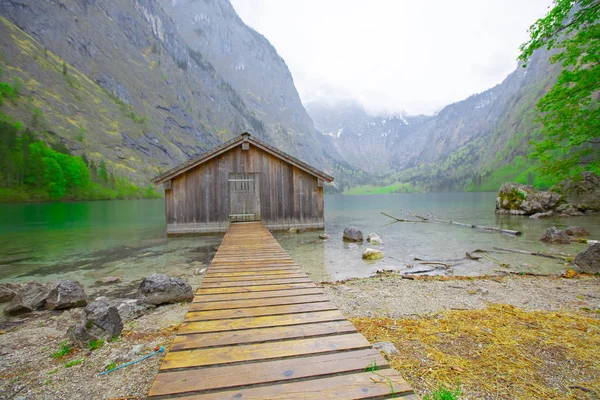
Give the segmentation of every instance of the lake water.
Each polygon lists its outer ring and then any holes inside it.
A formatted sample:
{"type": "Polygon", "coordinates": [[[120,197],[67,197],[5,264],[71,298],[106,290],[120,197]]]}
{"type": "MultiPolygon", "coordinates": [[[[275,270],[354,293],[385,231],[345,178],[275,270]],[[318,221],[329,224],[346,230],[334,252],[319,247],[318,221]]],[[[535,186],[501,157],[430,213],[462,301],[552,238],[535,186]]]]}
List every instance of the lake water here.
{"type": "MultiPolygon", "coordinates": [[[[336,280],[367,276],[385,268],[417,273],[431,268],[414,259],[435,260],[452,265],[450,273],[457,275],[478,275],[492,272],[500,267],[490,260],[472,261],[464,260],[465,252],[477,249],[490,249],[494,246],[522,250],[575,255],[587,246],[582,244],[546,245],[538,239],[548,226],[580,225],[589,230],[595,239],[600,238],[600,215],[572,218],[535,220],[523,217],[494,215],[495,193],[431,193],[325,197],[325,232],[332,237],[325,241],[318,239],[319,231],[296,234],[277,232],[275,236],[296,262],[300,264],[315,281],[336,280]],[[341,238],[342,230],[351,224],[361,229],[366,237],[371,231],[379,234],[385,243],[380,249],[384,251],[385,258],[376,262],[364,262],[360,256],[367,243],[356,245],[344,243],[341,238]],[[381,214],[382,211],[401,218],[413,218],[407,212],[423,215],[432,214],[441,219],[519,230],[524,236],[516,237],[439,223],[397,223],[381,214]]],[[[49,281],[64,278],[80,280],[91,295],[129,294],[141,278],[155,272],[184,277],[194,283],[200,283],[201,270],[209,264],[223,235],[166,239],[164,231],[164,200],[132,200],[121,201],[32,204],[0,204],[0,282],[49,281]],[[121,284],[106,287],[95,285],[96,280],[107,275],[121,278],[121,284]]],[[[566,268],[560,261],[539,257],[507,253],[493,253],[494,257],[515,271],[558,272],[566,268]]],[[[447,274],[443,268],[429,274],[447,274]]]]}

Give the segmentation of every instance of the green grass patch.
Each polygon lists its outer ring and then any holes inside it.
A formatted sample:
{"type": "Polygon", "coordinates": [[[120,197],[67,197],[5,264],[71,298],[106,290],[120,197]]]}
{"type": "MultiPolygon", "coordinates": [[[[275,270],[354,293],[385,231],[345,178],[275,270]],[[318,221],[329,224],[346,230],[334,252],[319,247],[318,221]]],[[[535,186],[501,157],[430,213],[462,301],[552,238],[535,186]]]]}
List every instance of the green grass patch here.
{"type": "Polygon", "coordinates": [[[68,341],[63,341],[59,346],[59,350],[51,354],[51,357],[57,359],[61,358],[65,356],[71,352],[72,348],[68,341]]]}
{"type": "Polygon", "coordinates": [[[93,339],[92,341],[91,339],[87,346],[90,351],[92,351],[96,350],[100,348],[104,345],[105,341],[104,339],[99,339],[97,340],[93,339]]]}
{"type": "Polygon", "coordinates": [[[346,190],[341,194],[355,195],[374,194],[404,193],[421,192],[425,190],[422,187],[413,185],[410,183],[395,182],[395,183],[386,186],[364,185],[356,186],[346,190]]]}
{"type": "Polygon", "coordinates": [[[441,386],[436,390],[430,394],[424,396],[422,400],[457,400],[461,394],[460,385],[458,385],[456,389],[450,390],[443,386],[441,386]]]}
{"type": "Polygon", "coordinates": [[[118,365],[114,362],[109,363],[106,367],[106,370],[109,371],[110,371],[116,368],[117,366],[118,365]]]}
{"type": "Polygon", "coordinates": [[[69,368],[76,365],[82,364],[85,361],[82,359],[78,359],[70,361],[65,364],[65,368],[69,368]]]}

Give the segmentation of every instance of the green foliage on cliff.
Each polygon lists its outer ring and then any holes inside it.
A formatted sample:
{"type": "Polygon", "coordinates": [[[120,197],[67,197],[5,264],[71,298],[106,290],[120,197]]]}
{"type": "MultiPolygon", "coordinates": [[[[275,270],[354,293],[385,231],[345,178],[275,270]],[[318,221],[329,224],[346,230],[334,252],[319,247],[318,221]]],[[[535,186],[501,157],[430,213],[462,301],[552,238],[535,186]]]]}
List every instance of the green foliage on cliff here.
{"type": "Polygon", "coordinates": [[[530,40],[521,46],[520,60],[527,61],[534,51],[543,47],[561,49],[558,53],[551,57],[551,63],[562,63],[562,70],[557,82],[545,96],[541,98],[536,107],[539,114],[538,121],[542,123],[541,131],[543,136],[540,140],[533,142],[535,149],[530,156],[540,162],[539,170],[545,175],[561,178],[574,177],[585,171],[600,173],[600,105],[598,101],[598,92],[600,88],[600,2],[596,0],[555,0],[554,6],[545,17],[539,19],[529,28],[530,40]]]}
{"type": "Polygon", "coordinates": [[[30,130],[23,130],[21,122],[11,122],[5,114],[0,114],[0,202],[54,201],[65,200],[88,200],[138,198],[153,198],[160,197],[153,187],[139,188],[127,179],[116,176],[107,171],[105,162],[101,161],[98,167],[83,157],[71,155],[64,146],[58,145],[50,147],[30,130]]]}

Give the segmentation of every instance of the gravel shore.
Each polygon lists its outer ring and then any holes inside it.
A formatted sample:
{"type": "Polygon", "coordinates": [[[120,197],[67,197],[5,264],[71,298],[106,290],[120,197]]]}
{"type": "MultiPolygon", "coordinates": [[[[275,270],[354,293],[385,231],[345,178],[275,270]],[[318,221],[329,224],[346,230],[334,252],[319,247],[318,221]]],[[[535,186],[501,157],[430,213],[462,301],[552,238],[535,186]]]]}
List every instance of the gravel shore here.
{"type": "Polygon", "coordinates": [[[596,310],[600,308],[600,278],[593,276],[580,276],[576,278],[516,276],[472,278],[459,277],[440,279],[433,277],[416,280],[409,280],[395,274],[386,274],[370,278],[351,280],[341,283],[324,284],[325,292],[347,317],[364,317],[383,316],[395,318],[413,315],[420,315],[452,309],[457,310],[481,309],[492,303],[508,304],[528,310],[574,310],[587,309],[596,310]]]}
{"type": "Polygon", "coordinates": [[[150,353],[157,347],[162,345],[166,348],[173,339],[177,328],[183,319],[190,304],[160,306],[140,318],[125,324],[123,334],[117,341],[107,342],[96,351],[74,349],[63,357],[53,359],[51,355],[57,351],[62,343],[68,340],[66,332],[69,327],[79,322],[81,318],[81,309],[60,312],[44,311],[29,315],[24,323],[0,332],[0,399],[108,399],[125,398],[130,399],[145,398],[156,375],[163,355],[159,354],[137,364],[110,373],[104,376],[98,375],[105,369],[106,365],[112,362],[118,365],[140,358],[150,353]],[[81,359],[81,363],[69,367],[69,363],[78,363],[81,359]]]}
{"type": "MultiPolygon", "coordinates": [[[[108,342],[96,350],[73,350],[64,357],[56,358],[51,357],[67,339],[67,328],[80,321],[81,309],[65,311],[44,311],[27,315],[23,323],[0,331],[0,398],[25,399],[128,399],[145,398],[156,375],[163,355],[158,355],[139,363],[103,376],[98,374],[111,362],[119,365],[139,358],[151,352],[158,346],[168,347],[189,306],[189,304],[160,306],[126,325],[119,341],[108,342]],[[66,367],[71,363],[80,361],[77,365],[66,367]]],[[[341,283],[323,284],[325,292],[347,317],[362,317],[385,316],[395,318],[428,314],[450,309],[481,309],[492,303],[510,304],[528,310],[597,310],[600,306],[600,277],[580,276],[574,279],[519,276],[468,278],[455,277],[451,278],[428,277],[412,281],[392,273],[369,278],[352,280],[341,283]]]]}

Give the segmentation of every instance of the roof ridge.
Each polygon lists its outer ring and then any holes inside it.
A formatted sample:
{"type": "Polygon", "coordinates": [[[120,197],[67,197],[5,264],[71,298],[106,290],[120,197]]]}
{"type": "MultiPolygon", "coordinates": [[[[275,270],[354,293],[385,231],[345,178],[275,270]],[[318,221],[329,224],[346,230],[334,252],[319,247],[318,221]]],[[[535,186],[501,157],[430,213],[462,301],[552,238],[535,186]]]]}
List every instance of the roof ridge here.
{"type": "Polygon", "coordinates": [[[313,167],[299,159],[276,148],[261,140],[247,132],[243,133],[190,159],[156,176],[151,181],[156,184],[160,183],[170,177],[176,176],[208,160],[224,151],[228,148],[244,141],[244,136],[248,135],[248,141],[252,142],[258,145],[268,152],[271,152],[285,161],[293,163],[310,174],[323,179],[329,182],[334,181],[333,177],[313,167]]]}

